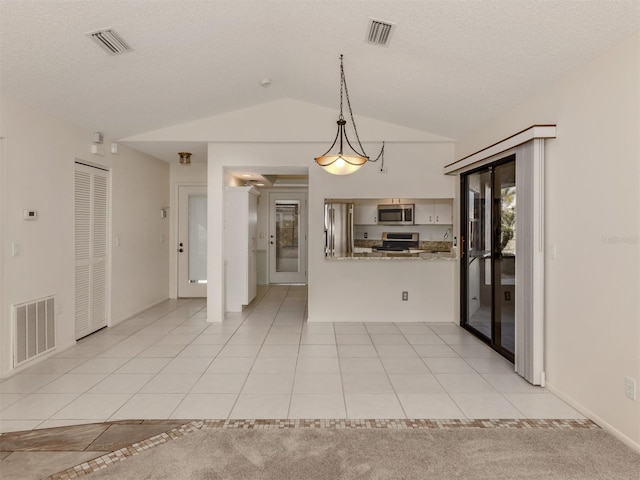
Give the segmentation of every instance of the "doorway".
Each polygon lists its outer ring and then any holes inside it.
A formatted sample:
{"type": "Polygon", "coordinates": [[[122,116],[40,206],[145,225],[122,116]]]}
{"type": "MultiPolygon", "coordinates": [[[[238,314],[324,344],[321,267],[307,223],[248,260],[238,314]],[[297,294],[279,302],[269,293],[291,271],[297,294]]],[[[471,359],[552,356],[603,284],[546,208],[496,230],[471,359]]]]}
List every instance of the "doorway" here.
{"type": "Polygon", "coordinates": [[[506,358],[513,362],[515,353],[515,294],[516,278],[515,271],[516,249],[516,167],[515,154],[461,175],[462,223],[461,272],[461,325],[486,342],[506,358]]]}
{"type": "Polygon", "coordinates": [[[207,283],[207,186],[188,186],[180,185],[178,189],[178,247],[177,251],[178,259],[178,298],[206,297],[207,283]]]}
{"type": "Polygon", "coordinates": [[[270,205],[269,214],[270,223],[269,228],[269,283],[276,284],[304,284],[307,280],[307,205],[305,193],[272,193],[269,196],[270,205]]]}

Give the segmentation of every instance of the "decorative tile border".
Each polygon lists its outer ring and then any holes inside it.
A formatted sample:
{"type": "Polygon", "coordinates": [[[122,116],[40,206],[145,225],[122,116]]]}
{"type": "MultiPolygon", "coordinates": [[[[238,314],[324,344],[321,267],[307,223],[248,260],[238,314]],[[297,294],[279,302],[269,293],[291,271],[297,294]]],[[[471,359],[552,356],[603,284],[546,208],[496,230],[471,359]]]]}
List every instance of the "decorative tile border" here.
{"type": "Polygon", "coordinates": [[[172,440],[185,436],[197,430],[224,429],[248,429],[252,430],[267,429],[460,429],[600,429],[598,425],[587,419],[232,419],[230,420],[201,420],[193,421],[152,437],[49,476],[44,480],[68,480],[78,478],[107,467],[110,465],[172,440]]]}
{"type": "Polygon", "coordinates": [[[202,420],[202,429],[308,429],[318,428],[341,429],[441,429],[460,428],[481,428],[485,429],[496,428],[525,429],[597,429],[601,427],[587,419],[249,419],[235,420],[202,420]]]}

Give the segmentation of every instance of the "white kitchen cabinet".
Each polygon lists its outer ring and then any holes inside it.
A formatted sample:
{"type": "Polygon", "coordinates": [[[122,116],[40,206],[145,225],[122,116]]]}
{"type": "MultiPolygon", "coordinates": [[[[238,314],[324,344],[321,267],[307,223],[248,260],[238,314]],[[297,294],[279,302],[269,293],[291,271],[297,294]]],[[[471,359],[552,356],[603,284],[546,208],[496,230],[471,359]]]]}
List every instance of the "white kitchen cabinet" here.
{"type": "Polygon", "coordinates": [[[377,225],[377,215],[378,203],[370,203],[362,204],[356,203],[354,206],[354,224],[359,225],[377,225]]]}
{"type": "Polygon", "coordinates": [[[451,225],[453,222],[453,204],[452,199],[431,199],[418,202],[415,205],[415,224],[442,224],[451,225]]]}
{"type": "Polygon", "coordinates": [[[226,251],[226,310],[232,312],[239,312],[255,298],[257,289],[257,216],[259,192],[253,187],[227,187],[225,199],[226,251]]]}
{"type": "Polygon", "coordinates": [[[449,225],[453,223],[453,204],[452,200],[448,199],[434,199],[434,223],[439,224],[449,224],[449,225]]]}

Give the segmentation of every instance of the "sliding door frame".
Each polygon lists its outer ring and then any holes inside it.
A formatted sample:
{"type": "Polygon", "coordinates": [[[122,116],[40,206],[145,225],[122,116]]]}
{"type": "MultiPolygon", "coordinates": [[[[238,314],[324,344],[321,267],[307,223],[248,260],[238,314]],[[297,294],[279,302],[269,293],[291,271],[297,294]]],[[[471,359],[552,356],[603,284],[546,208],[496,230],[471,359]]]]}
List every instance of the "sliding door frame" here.
{"type": "MultiPolygon", "coordinates": [[[[459,237],[461,239],[460,284],[460,326],[473,334],[511,362],[515,362],[515,351],[518,343],[514,341],[514,353],[502,346],[501,337],[502,322],[496,321],[502,311],[500,292],[497,286],[501,284],[501,268],[499,268],[501,259],[496,256],[500,253],[498,247],[500,229],[496,226],[501,216],[499,205],[495,201],[495,169],[502,165],[513,162],[516,169],[516,153],[511,153],[503,157],[460,174],[460,228],[459,237]],[[491,196],[490,200],[491,216],[491,225],[486,226],[491,230],[490,256],[491,274],[491,325],[490,336],[488,337],[468,323],[468,283],[469,279],[468,272],[467,248],[469,240],[467,236],[468,232],[468,218],[469,201],[467,176],[489,170],[491,177],[491,196]],[[498,343],[496,339],[501,339],[498,343]]],[[[514,302],[518,299],[514,298],[514,302]]]]}

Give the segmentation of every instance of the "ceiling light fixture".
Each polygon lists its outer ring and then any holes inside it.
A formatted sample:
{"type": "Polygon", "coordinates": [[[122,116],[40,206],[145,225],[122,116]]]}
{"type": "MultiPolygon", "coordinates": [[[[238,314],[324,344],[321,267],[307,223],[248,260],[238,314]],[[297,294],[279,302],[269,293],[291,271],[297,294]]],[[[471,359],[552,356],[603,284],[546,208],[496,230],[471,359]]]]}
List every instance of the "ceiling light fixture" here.
{"type": "Polygon", "coordinates": [[[337,175],[344,175],[353,173],[363,166],[367,161],[374,162],[382,159],[381,171],[384,171],[384,143],[383,141],[381,151],[375,159],[371,159],[365,152],[359,138],[350,102],[343,65],[343,56],[341,53],[340,58],[340,112],[338,122],[338,130],[333,143],[327,151],[322,155],[315,158],[316,163],[330,173],[337,175]],[[346,128],[347,121],[345,119],[343,113],[343,96],[346,100],[349,116],[359,151],[352,144],[347,135],[346,128]],[[345,154],[343,149],[345,141],[354,154],[345,154]],[[329,154],[337,143],[339,138],[339,150],[337,154],[329,154]]]}
{"type": "Polygon", "coordinates": [[[190,165],[191,163],[191,156],[192,154],[188,152],[180,152],[178,153],[180,158],[179,163],[183,165],[190,165]]]}

